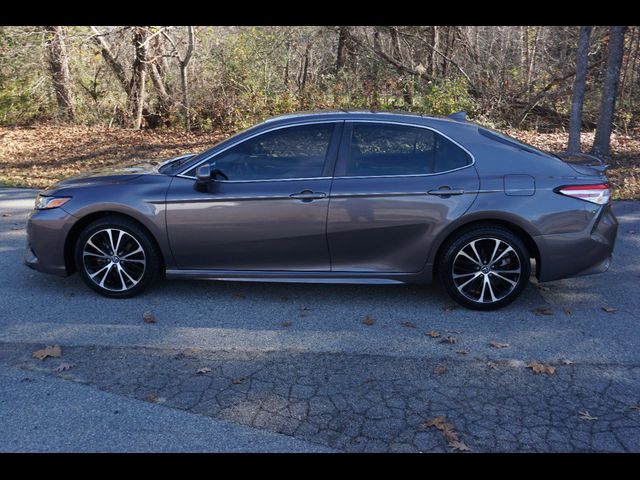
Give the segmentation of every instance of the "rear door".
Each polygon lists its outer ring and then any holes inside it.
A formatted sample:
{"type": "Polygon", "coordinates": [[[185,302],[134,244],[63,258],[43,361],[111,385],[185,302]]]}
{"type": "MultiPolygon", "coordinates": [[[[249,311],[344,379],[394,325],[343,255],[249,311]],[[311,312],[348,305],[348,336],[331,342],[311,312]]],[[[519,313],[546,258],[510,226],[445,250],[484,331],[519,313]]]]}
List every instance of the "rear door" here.
{"type": "Polygon", "coordinates": [[[218,153],[208,160],[212,170],[220,170],[229,180],[218,179],[206,193],[195,189],[195,167],[184,175],[175,178],[170,187],[167,198],[167,225],[170,242],[176,263],[180,269],[283,271],[330,271],[330,265],[326,234],[326,222],[332,171],[335,164],[342,122],[318,122],[311,124],[285,126],[258,134],[218,153]]]}
{"type": "Polygon", "coordinates": [[[410,273],[421,271],[424,267],[432,241],[448,224],[462,215],[473,203],[479,187],[479,179],[473,164],[473,156],[457,143],[430,128],[413,125],[383,122],[347,121],[345,127],[329,203],[327,234],[333,271],[410,273]]]}

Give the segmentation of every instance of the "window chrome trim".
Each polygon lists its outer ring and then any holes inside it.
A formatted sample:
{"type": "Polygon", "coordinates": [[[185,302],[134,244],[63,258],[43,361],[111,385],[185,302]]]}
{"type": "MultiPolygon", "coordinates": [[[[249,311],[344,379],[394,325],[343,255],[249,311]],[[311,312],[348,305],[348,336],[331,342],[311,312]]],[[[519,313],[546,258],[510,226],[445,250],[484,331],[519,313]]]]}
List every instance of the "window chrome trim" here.
{"type": "MultiPolygon", "coordinates": [[[[194,169],[218,155],[244,142],[264,134],[287,128],[309,125],[344,122],[344,120],[335,120],[321,120],[302,122],[276,126],[266,130],[262,130],[242,139],[236,141],[221,150],[210,155],[191,167],[185,169],[176,175],[178,177],[196,180],[196,176],[185,175],[184,172],[194,169]]],[[[334,177],[301,177],[299,178],[280,178],[270,179],[248,180],[216,180],[216,182],[225,183],[251,183],[258,182],[281,181],[308,180],[330,179],[334,177]]],[[[331,144],[331,140],[327,148],[327,153],[331,144]]]]}
{"type": "Polygon", "coordinates": [[[414,123],[394,121],[389,120],[347,119],[344,123],[367,123],[386,124],[406,126],[428,129],[442,136],[463,150],[471,158],[471,162],[467,165],[453,169],[440,172],[421,174],[384,175],[366,176],[334,176],[334,180],[341,179],[353,179],[376,178],[395,178],[418,177],[423,177],[447,174],[474,166],[476,162],[475,156],[465,147],[455,140],[438,130],[430,126],[416,124],[414,123]]]}
{"type": "Polygon", "coordinates": [[[243,142],[264,134],[281,129],[299,126],[328,123],[366,123],[387,124],[423,128],[434,132],[442,136],[453,143],[470,156],[472,162],[467,165],[453,169],[440,172],[420,174],[386,175],[364,176],[349,176],[315,177],[283,178],[252,180],[216,180],[216,182],[225,183],[248,183],[282,181],[311,180],[340,179],[390,178],[423,177],[447,174],[474,166],[476,162],[475,156],[464,146],[444,133],[430,126],[423,125],[407,122],[403,122],[381,119],[349,119],[337,120],[319,120],[276,126],[270,129],[261,131],[241,140],[235,142],[221,150],[207,157],[195,165],[182,171],[175,176],[196,180],[195,176],[184,175],[184,171],[188,171],[198,167],[203,163],[231,148],[243,142]]]}

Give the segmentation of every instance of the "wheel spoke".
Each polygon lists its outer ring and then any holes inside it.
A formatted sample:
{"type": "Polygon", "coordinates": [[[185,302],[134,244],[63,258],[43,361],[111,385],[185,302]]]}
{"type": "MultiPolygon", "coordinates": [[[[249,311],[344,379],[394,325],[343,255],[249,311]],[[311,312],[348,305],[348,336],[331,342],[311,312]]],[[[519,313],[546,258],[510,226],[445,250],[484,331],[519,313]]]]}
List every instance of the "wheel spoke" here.
{"type": "Polygon", "coordinates": [[[140,246],[139,248],[134,251],[127,254],[121,257],[121,259],[126,259],[130,256],[144,251],[143,250],[140,246]]]}
{"type": "Polygon", "coordinates": [[[114,254],[117,255],[119,254],[119,249],[120,243],[122,238],[125,233],[124,231],[120,230],[118,236],[115,246],[114,250],[114,254]]]}
{"type": "Polygon", "coordinates": [[[489,291],[491,297],[491,301],[493,302],[497,301],[497,299],[494,294],[491,281],[490,278],[490,276],[485,276],[485,281],[489,291]]]}
{"type": "Polygon", "coordinates": [[[463,288],[481,275],[481,273],[480,272],[476,272],[472,278],[460,285],[458,287],[459,290],[463,289],[463,288]]]}
{"type": "Polygon", "coordinates": [[[495,256],[498,250],[500,245],[502,242],[498,239],[494,239],[495,241],[495,246],[490,258],[489,263],[491,265],[493,264],[495,260],[495,256]]]}
{"type": "Polygon", "coordinates": [[[474,241],[469,244],[469,245],[471,248],[477,259],[477,264],[480,265],[482,264],[482,260],[476,249],[475,245],[476,241],[474,241]]]}
{"type": "Polygon", "coordinates": [[[518,283],[517,282],[509,279],[500,274],[494,271],[490,273],[494,274],[493,275],[509,283],[513,286],[514,286],[518,283]]]}
{"type": "Polygon", "coordinates": [[[505,255],[510,252],[514,252],[514,251],[511,246],[508,246],[496,259],[491,262],[491,265],[495,264],[498,260],[499,260],[505,255]]]}
{"type": "Polygon", "coordinates": [[[94,244],[90,238],[87,242],[87,244],[102,254],[103,256],[108,257],[108,255],[94,244]]]}
{"type": "Polygon", "coordinates": [[[104,288],[104,283],[111,270],[111,269],[114,264],[113,263],[109,263],[111,264],[108,264],[107,269],[101,280],[99,284],[99,286],[104,288]]]}
{"type": "Polygon", "coordinates": [[[124,273],[127,277],[132,283],[133,284],[132,286],[138,283],[138,281],[137,281],[131,277],[127,271],[122,266],[118,265],[118,268],[120,272],[124,273]]]}
{"type": "Polygon", "coordinates": [[[102,255],[84,251],[83,254],[83,256],[90,256],[100,258],[110,258],[110,257],[106,255],[102,255]]]}
{"type": "Polygon", "coordinates": [[[460,255],[461,255],[465,257],[471,261],[475,264],[479,266],[481,265],[481,263],[474,259],[462,250],[457,254],[460,255]]]}

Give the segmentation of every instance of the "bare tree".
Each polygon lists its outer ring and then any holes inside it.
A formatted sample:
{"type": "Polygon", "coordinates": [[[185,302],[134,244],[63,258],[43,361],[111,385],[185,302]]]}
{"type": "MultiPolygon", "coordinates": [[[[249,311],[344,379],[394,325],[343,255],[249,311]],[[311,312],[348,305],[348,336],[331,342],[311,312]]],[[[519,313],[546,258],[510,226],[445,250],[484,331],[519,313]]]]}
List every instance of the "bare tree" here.
{"type": "Polygon", "coordinates": [[[591,152],[593,154],[605,158],[609,156],[610,144],[610,139],[614,117],[616,100],[624,49],[624,38],[627,26],[611,26],[609,32],[609,39],[606,76],[603,88],[600,110],[596,132],[591,152]]]}
{"type": "Polygon", "coordinates": [[[339,26],[338,29],[338,41],[336,57],[335,68],[335,72],[338,73],[344,68],[346,61],[346,56],[349,40],[349,35],[350,35],[348,26],[339,26]]]}
{"type": "Polygon", "coordinates": [[[50,71],[58,108],[59,116],[64,119],[70,121],[74,121],[74,110],[71,98],[71,82],[70,78],[68,57],[64,38],[66,29],[62,26],[45,26],[46,38],[46,56],[50,71]]]}
{"type": "Polygon", "coordinates": [[[128,110],[133,117],[133,121],[132,125],[134,129],[138,129],[142,128],[143,112],[145,97],[146,69],[148,43],[147,41],[148,31],[146,27],[139,27],[133,27],[133,35],[134,57],[132,68],[132,76],[129,85],[130,92],[128,110]]]}
{"type": "Polygon", "coordinates": [[[189,94],[188,73],[188,66],[193,54],[195,43],[195,32],[193,26],[188,26],[188,42],[187,49],[183,58],[179,58],[181,83],[182,89],[182,103],[185,126],[186,130],[190,130],[189,94]]]}
{"type": "Polygon", "coordinates": [[[588,64],[589,42],[592,30],[592,26],[581,26],[576,59],[576,76],[573,87],[572,102],[569,130],[569,136],[567,152],[573,154],[580,153],[580,134],[582,123],[582,116],[588,64]]]}

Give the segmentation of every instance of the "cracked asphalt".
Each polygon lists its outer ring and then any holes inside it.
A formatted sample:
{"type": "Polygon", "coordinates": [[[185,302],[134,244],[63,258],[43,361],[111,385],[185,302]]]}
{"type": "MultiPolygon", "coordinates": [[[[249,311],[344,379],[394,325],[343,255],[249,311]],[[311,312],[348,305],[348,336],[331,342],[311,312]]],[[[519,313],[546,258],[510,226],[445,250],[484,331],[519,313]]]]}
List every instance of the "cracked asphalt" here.
{"type": "MultiPolygon", "coordinates": [[[[10,442],[0,446],[3,451],[95,451],[116,449],[140,451],[140,446],[119,436],[109,445],[70,432],[59,445],[39,446],[36,421],[23,413],[18,400],[29,394],[35,407],[49,410],[48,421],[61,430],[102,428],[85,414],[70,418],[64,413],[84,396],[104,395],[126,402],[128,415],[158,426],[152,435],[164,441],[146,444],[150,450],[251,451],[452,452],[441,430],[422,425],[428,420],[443,415],[473,452],[640,452],[640,339],[638,287],[640,283],[640,202],[618,202],[613,205],[621,225],[611,270],[601,275],[530,285],[518,301],[499,312],[473,312],[456,307],[438,286],[378,286],[255,284],[184,281],[166,281],[140,297],[123,301],[101,298],[84,287],[77,275],[62,279],[33,272],[20,264],[25,240],[24,221],[33,203],[34,191],[0,189],[0,366],[12,375],[1,378],[0,419],[20,416],[20,422],[3,422],[10,442]],[[62,346],[62,359],[32,359],[31,352],[51,343],[62,346]],[[223,421],[225,428],[198,431],[199,444],[184,443],[193,427],[223,421]],[[555,367],[555,374],[536,374],[527,365],[534,360],[555,367]],[[163,412],[180,412],[190,420],[156,421],[163,412]],[[40,386],[74,394],[65,396],[38,395],[40,386]],[[142,314],[150,309],[157,316],[156,324],[144,324],[142,314]],[[55,372],[61,362],[74,365],[67,371],[55,372]],[[509,344],[504,348],[491,348],[491,341],[509,344]],[[376,321],[370,326],[362,323],[367,314],[376,321]],[[549,309],[550,315],[535,314],[537,308],[549,309]],[[245,429],[240,435],[229,426],[245,429]]],[[[86,403],[96,417],[110,412],[110,401],[86,403]]]]}

